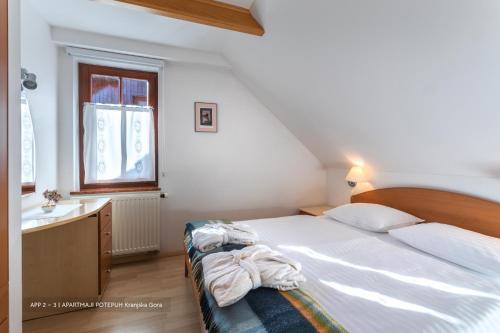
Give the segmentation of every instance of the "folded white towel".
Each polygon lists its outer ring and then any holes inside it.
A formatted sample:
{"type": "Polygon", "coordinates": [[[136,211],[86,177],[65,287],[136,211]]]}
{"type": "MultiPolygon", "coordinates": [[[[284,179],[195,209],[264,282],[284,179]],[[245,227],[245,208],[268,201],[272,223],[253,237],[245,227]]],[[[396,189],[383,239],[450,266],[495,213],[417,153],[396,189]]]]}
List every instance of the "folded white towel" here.
{"type": "Polygon", "coordinates": [[[300,273],[301,267],[300,263],[288,258],[264,245],[248,246],[241,250],[235,250],[228,252],[219,252],[205,256],[202,261],[205,287],[214,297],[219,307],[227,306],[235,303],[246,295],[250,290],[255,289],[261,286],[273,288],[281,290],[291,290],[299,287],[299,282],[305,282],[304,276],[300,273]]]}
{"type": "Polygon", "coordinates": [[[192,234],[193,239],[192,240],[194,247],[203,252],[206,252],[226,244],[233,244],[254,245],[258,240],[258,235],[248,225],[240,223],[222,224],[224,223],[217,223],[213,224],[207,224],[194,230],[192,234]]]}

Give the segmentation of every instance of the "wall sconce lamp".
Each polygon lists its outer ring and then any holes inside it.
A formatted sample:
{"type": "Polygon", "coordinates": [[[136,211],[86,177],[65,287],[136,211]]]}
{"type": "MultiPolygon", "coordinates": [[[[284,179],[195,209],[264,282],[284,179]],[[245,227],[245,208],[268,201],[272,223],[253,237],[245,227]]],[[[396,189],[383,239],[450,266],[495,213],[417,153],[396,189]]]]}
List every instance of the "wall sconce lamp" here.
{"type": "Polygon", "coordinates": [[[21,72],[21,82],[22,84],[21,89],[35,90],[37,87],[37,78],[35,74],[33,73],[28,72],[28,70],[22,67],[21,72]]]}
{"type": "Polygon", "coordinates": [[[347,182],[350,187],[354,187],[356,186],[358,182],[364,182],[367,180],[366,176],[362,167],[358,166],[353,166],[348,173],[346,177],[347,182]]]}

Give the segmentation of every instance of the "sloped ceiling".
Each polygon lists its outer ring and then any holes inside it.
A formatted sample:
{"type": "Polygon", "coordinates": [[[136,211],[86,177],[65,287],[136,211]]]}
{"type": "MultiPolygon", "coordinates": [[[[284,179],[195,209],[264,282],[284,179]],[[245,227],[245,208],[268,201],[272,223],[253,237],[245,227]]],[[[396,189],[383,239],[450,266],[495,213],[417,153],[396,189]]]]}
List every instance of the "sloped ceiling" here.
{"type": "Polygon", "coordinates": [[[255,0],[251,10],[267,31],[264,37],[256,37],[81,0],[45,0],[32,2],[52,25],[109,34],[222,53],[232,64],[236,74],[255,94],[326,166],[346,166],[354,160],[363,160],[370,166],[381,171],[410,172],[494,177],[500,178],[500,1],[493,0],[255,0]]]}
{"type": "Polygon", "coordinates": [[[226,43],[223,52],[233,65],[236,72],[269,107],[310,149],[327,166],[342,166],[357,160],[363,160],[376,170],[389,171],[500,177],[500,1],[440,0],[321,0],[311,1],[289,0],[257,0],[253,8],[267,32],[262,39],[234,38],[226,43]]]}

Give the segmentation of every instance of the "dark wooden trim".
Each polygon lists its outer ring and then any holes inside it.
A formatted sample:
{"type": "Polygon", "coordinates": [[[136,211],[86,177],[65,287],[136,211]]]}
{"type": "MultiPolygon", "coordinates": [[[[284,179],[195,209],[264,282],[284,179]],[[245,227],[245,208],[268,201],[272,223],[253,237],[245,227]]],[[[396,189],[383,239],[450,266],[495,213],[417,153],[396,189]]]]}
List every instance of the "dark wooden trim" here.
{"type": "Polygon", "coordinates": [[[157,187],[128,187],[126,188],[108,188],[90,189],[86,189],[78,191],[70,192],[70,195],[83,195],[100,194],[117,193],[140,192],[148,192],[161,191],[161,188],[157,187]]]}
{"type": "Polygon", "coordinates": [[[9,280],[8,229],[9,216],[8,211],[8,193],[9,189],[8,184],[8,91],[8,0],[0,0],[0,327],[1,333],[8,331],[8,317],[9,297],[8,292],[9,280]]]}
{"type": "Polygon", "coordinates": [[[98,0],[101,2],[115,4],[140,10],[168,17],[216,27],[254,35],[261,36],[265,33],[264,29],[254,17],[249,9],[243,7],[227,4],[219,1],[209,0],[164,0],[160,1],[156,0],[98,0]]]}
{"type": "MultiPolygon", "coordinates": [[[[133,192],[135,188],[158,188],[158,91],[158,73],[117,68],[80,63],[79,66],[79,161],[80,191],[104,189],[106,194],[112,191],[117,192],[124,192],[126,188],[131,188],[133,192]],[[84,103],[90,102],[91,94],[91,85],[90,78],[92,74],[106,75],[145,80],[149,81],[149,105],[153,108],[155,145],[155,181],[143,182],[100,183],[98,184],[85,184],[85,173],[83,159],[83,138],[84,134],[83,123],[83,111],[84,103]]],[[[120,87],[120,103],[122,102],[121,85],[120,87]]]]}
{"type": "MultiPolygon", "coordinates": [[[[141,187],[150,188],[158,188],[158,181],[152,181],[150,182],[132,182],[110,183],[88,184],[80,185],[80,191],[89,190],[109,189],[113,189],[117,190],[131,188],[143,188],[141,187]]],[[[83,162],[81,160],[81,165],[83,162]]]]}
{"type": "Polygon", "coordinates": [[[32,183],[22,184],[22,195],[24,195],[36,192],[36,185],[32,183]]]}

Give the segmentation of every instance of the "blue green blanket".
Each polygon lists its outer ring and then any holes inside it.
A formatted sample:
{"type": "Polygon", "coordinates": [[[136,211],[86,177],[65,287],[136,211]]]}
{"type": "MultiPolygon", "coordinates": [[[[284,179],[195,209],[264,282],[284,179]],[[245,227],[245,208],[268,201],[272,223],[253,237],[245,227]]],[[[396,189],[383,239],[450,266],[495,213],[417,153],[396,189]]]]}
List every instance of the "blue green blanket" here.
{"type": "Polygon", "coordinates": [[[191,266],[192,278],[195,284],[205,325],[208,332],[232,333],[255,333],[259,332],[278,333],[289,333],[298,332],[302,333],[317,332],[334,332],[343,333],[347,331],[333,319],[310,297],[298,289],[285,292],[263,287],[250,291],[243,299],[230,306],[222,308],[218,307],[213,297],[204,289],[203,270],[201,259],[206,255],[222,251],[229,251],[243,248],[245,245],[228,245],[203,253],[194,248],[192,244],[192,231],[208,223],[232,223],[226,220],[208,220],[206,221],[195,221],[187,224],[185,230],[185,246],[189,260],[186,264],[191,266]]]}

